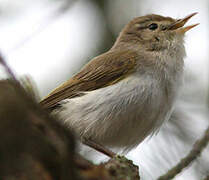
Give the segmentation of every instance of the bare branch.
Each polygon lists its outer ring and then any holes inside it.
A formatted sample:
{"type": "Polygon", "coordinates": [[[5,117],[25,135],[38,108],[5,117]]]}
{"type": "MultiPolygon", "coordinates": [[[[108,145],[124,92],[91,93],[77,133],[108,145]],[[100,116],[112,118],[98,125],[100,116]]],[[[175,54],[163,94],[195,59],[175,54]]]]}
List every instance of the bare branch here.
{"type": "Polygon", "coordinates": [[[18,81],[15,75],[4,59],[1,53],[0,56],[0,62],[4,67],[9,76],[15,81],[18,82],[18,81]]]}
{"type": "Polygon", "coordinates": [[[209,127],[208,127],[204,134],[204,135],[201,139],[197,140],[195,144],[194,144],[192,149],[186,157],[182,159],[181,160],[178,164],[171,169],[164,175],[159,177],[157,180],[168,180],[172,179],[178,174],[185,168],[189,166],[200,154],[202,151],[207,145],[209,141],[209,127]]]}

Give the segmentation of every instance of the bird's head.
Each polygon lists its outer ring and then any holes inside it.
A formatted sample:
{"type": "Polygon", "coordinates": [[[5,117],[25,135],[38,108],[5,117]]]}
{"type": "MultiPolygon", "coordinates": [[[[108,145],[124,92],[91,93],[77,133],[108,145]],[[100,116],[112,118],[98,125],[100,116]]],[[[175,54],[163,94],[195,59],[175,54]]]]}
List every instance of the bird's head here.
{"type": "Polygon", "coordinates": [[[131,45],[135,45],[150,51],[158,51],[166,49],[173,47],[174,48],[183,45],[183,39],[185,32],[198,25],[199,24],[196,24],[184,27],[185,23],[193,16],[197,14],[198,13],[193,13],[181,19],[174,19],[170,17],[166,17],[158,15],[153,14],[135,18],[127,24],[121,32],[115,44],[115,46],[119,45],[120,44],[125,44],[127,43],[131,45]]]}

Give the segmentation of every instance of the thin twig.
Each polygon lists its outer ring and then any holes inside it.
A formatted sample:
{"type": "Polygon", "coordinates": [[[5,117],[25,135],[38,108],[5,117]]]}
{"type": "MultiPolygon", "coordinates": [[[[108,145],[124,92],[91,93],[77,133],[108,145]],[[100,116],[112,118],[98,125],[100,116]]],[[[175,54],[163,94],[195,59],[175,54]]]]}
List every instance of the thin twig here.
{"type": "Polygon", "coordinates": [[[189,165],[199,156],[202,151],[207,145],[209,141],[209,127],[208,127],[204,134],[204,135],[201,139],[197,140],[195,144],[194,144],[192,149],[186,157],[182,159],[181,160],[178,164],[171,169],[164,175],[159,177],[157,180],[168,180],[172,179],[178,174],[185,168],[189,165]]]}
{"type": "Polygon", "coordinates": [[[1,53],[0,54],[0,62],[4,67],[9,76],[15,81],[18,82],[18,81],[15,75],[6,62],[3,57],[1,53]]]}

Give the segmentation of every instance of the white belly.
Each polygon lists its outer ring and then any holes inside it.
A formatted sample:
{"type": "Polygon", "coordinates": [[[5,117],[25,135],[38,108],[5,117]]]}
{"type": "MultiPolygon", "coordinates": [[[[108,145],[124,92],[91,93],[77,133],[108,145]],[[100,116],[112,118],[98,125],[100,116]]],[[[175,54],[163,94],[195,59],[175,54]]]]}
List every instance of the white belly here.
{"type": "Polygon", "coordinates": [[[175,92],[169,92],[169,97],[156,79],[154,79],[149,76],[143,77],[135,74],[111,86],[88,92],[83,96],[70,99],[63,101],[63,107],[53,112],[59,115],[66,125],[74,129],[79,136],[83,136],[110,147],[124,147],[129,149],[140,143],[145,137],[154,132],[159,128],[163,121],[169,118],[171,113],[173,103],[175,96],[175,92]]]}

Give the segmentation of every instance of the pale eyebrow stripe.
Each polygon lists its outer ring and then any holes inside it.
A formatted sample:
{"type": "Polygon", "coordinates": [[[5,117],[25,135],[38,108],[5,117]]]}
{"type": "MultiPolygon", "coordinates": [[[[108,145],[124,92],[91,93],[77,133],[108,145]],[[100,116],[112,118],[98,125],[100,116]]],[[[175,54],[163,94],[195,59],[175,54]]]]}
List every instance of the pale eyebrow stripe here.
{"type": "Polygon", "coordinates": [[[140,24],[144,24],[145,23],[152,20],[153,19],[148,18],[150,19],[146,19],[140,22],[140,24]]]}
{"type": "Polygon", "coordinates": [[[146,29],[148,26],[145,25],[146,22],[151,21],[151,19],[146,19],[138,23],[138,29],[146,29]]]}

